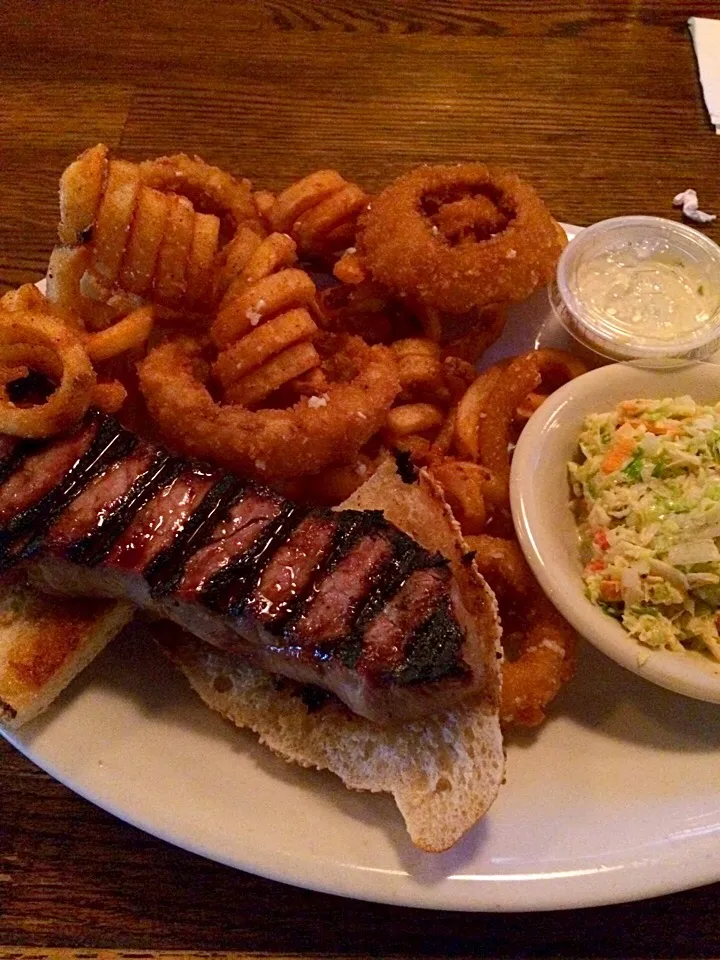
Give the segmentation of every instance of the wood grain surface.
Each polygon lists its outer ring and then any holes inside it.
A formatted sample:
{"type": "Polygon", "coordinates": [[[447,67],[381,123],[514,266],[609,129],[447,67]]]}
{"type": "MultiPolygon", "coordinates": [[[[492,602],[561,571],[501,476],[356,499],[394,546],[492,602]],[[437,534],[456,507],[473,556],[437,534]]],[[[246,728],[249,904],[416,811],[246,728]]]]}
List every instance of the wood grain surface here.
{"type": "MultiPolygon", "coordinates": [[[[718,0],[695,0],[689,9],[675,0],[521,0],[483,3],[461,0],[350,3],[303,0],[100,2],[85,0],[3,0],[0,9],[0,290],[42,277],[55,234],[58,173],[85,146],[102,140],[132,160],[183,149],[274,189],[315,168],[333,166],[373,189],[416,162],[476,158],[509,164],[534,182],[559,219],[582,224],[628,212],[677,217],[670,204],[675,192],[693,185],[705,209],[720,213],[720,138],[714,135],[702,102],[686,15],[720,16],[718,0]]],[[[238,951],[215,956],[330,957],[366,956],[605,957],[720,957],[719,885],[641,903],[563,913],[495,916],[416,911],[348,901],[295,889],[215,865],[140,833],[73,795],[2,742],[0,746],[0,958],[121,957],[199,956],[198,950],[238,951]]],[[[720,241],[717,223],[706,232],[720,241]]]]}

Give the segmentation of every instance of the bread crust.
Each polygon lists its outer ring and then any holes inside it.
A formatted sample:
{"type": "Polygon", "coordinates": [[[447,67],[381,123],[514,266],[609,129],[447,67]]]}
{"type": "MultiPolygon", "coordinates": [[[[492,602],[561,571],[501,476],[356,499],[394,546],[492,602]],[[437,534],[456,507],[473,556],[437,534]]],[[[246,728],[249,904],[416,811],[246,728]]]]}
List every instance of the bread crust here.
{"type": "Polygon", "coordinates": [[[37,591],[19,575],[3,583],[0,593],[0,726],[10,729],[17,729],[43,712],[81,670],[90,663],[134,616],[133,604],[122,601],[47,596],[37,591]]]}
{"type": "Polygon", "coordinates": [[[206,704],[240,727],[252,729],[263,743],[286,761],[336,773],[350,789],[390,793],[394,798],[414,844],[428,853],[447,850],[486,813],[496,796],[504,776],[504,752],[498,716],[501,665],[500,628],[494,595],[478,572],[439,488],[422,470],[414,482],[405,485],[390,462],[338,509],[382,509],[388,519],[429,549],[441,551],[450,561],[462,602],[477,624],[477,652],[487,679],[482,693],[445,711],[414,722],[381,726],[354,714],[333,697],[308,704],[301,685],[277,678],[237,657],[214,648],[167,624],[154,628],[155,636],[166,655],[183,673],[206,704]]]}

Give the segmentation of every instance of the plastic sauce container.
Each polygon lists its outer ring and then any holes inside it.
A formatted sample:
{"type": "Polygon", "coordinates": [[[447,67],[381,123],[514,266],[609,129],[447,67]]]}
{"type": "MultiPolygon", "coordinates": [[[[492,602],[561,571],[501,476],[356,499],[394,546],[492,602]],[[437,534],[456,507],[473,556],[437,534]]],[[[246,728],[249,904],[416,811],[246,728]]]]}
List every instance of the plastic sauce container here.
{"type": "Polygon", "coordinates": [[[697,230],[676,222],[649,216],[627,216],[602,221],[578,233],[565,249],[558,264],[557,281],[550,294],[555,313],[568,331],[580,342],[602,356],[615,360],[638,360],[661,364],[670,360],[691,360],[707,358],[720,349],[720,247],[697,230]]]}

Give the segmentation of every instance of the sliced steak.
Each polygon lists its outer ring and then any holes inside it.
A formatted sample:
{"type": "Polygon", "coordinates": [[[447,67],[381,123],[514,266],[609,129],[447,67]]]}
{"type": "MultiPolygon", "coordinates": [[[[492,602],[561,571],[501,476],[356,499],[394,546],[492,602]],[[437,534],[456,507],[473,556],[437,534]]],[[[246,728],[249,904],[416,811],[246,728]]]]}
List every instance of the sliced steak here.
{"type": "Polygon", "coordinates": [[[246,606],[246,614],[269,628],[283,622],[291,615],[295,602],[306,595],[313,580],[313,576],[330,552],[338,525],[337,520],[328,514],[311,514],[294,529],[286,543],[282,544],[270,559],[262,574],[258,585],[253,592],[246,606]]]}
{"type": "Polygon", "coordinates": [[[156,447],[140,443],[128,456],[107,466],[57,517],[46,534],[46,545],[49,550],[60,552],[90,536],[105,529],[116,512],[126,500],[130,492],[141,477],[146,476],[157,456],[156,447]]]}
{"type": "Polygon", "coordinates": [[[27,456],[18,461],[15,469],[0,487],[0,527],[6,527],[37,504],[63,481],[72,468],[76,467],[95,439],[99,425],[97,421],[90,421],[73,433],[60,439],[56,442],[29,451],[27,456]]]}
{"type": "Polygon", "coordinates": [[[317,585],[309,599],[305,611],[298,620],[292,631],[292,638],[299,646],[330,649],[333,644],[345,638],[350,633],[358,605],[370,592],[378,576],[391,558],[393,553],[392,543],[382,534],[372,534],[360,540],[317,585]]]}
{"type": "Polygon", "coordinates": [[[279,496],[263,491],[247,488],[241,498],[229,508],[227,515],[218,521],[210,535],[208,542],[199,548],[186,562],[183,575],[176,592],[178,598],[187,601],[197,601],[216,575],[227,568],[234,560],[245,555],[266,529],[269,523],[277,518],[283,508],[283,501],[279,496]]]}
{"type": "Polygon", "coordinates": [[[206,465],[176,458],[127,434],[110,418],[94,416],[71,436],[31,446],[0,443],[0,458],[19,458],[4,480],[0,471],[0,544],[6,566],[30,556],[50,584],[61,592],[129,598],[154,615],[170,618],[206,641],[243,656],[266,669],[332,691],[359,714],[382,722],[422,716],[474,691],[482,681],[470,647],[474,633],[444,558],[430,553],[388,523],[379,512],[303,510],[270,491],[206,465]]]}
{"type": "Polygon", "coordinates": [[[221,476],[218,472],[206,467],[194,466],[182,470],[165,485],[140,509],[120,536],[103,562],[108,567],[118,568],[139,575],[146,573],[152,562],[173,546],[175,539],[185,528],[189,520],[205,496],[221,476]]]}

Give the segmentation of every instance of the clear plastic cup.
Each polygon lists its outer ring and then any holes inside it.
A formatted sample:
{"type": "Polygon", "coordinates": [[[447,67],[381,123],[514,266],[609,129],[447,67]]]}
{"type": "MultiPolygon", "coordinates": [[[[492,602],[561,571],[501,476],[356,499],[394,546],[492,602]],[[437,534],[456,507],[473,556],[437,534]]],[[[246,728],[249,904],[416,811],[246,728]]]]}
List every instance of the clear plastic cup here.
{"type": "Polygon", "coordinates": [[[720,349],[720,247],[698,231],[681,223],[650,216],[625,216],[602,221],[578,233],[565,249],[558,264],[556,284],[550,290],[551,302],[557,317],[572,336],[598,354],[616,361],[638,360],[660,364],[674,360],[692,360],[708,358],[720,349]],[[661,336],[652,330],[652,324],[640,322],[632,329],[607,310],[583,299],[579,273],[584,266],[602,256],[628,250],[640,259],[656,256],[677,257],[679,263],[690,265],[694,276],[699,276],[706,291],[707,317],[693,329],[683,329],[671,337],[665,330],[661,336]]]}

